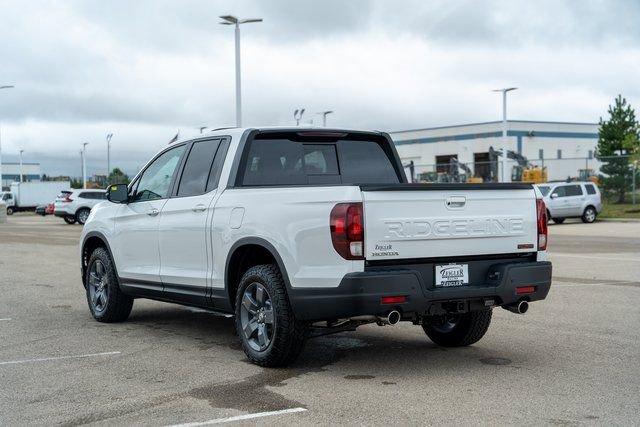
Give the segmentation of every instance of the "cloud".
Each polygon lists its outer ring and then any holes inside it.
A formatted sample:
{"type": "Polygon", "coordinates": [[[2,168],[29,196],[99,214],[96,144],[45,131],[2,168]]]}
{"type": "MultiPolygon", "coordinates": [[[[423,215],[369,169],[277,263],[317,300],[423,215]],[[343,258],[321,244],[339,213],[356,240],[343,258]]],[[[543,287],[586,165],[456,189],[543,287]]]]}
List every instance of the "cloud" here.
{"type": "Polygon", "coordinates": [[[521,88],[509,97],[511,118],[596,122],[616,94],[623,93],[636,107],[640,101],[637,79],[640,71],[640,5],[637,1],[450,1],[335,1],[313,2],[280,0],[268,1],[97,1],[80,0],[65,2],[43,1],[5,1],[0,19],[0,84],[15,84],[17,88],[0,92],[4,155],[10,156],[23,147],[30,161],[40,161],[56,173],[64,173],[65,159],[73,164],[82,141],[89,141],[89,171],[104,168],[103,135],[114,131],[114,163],[131,173],[178,130],[192,132],[200,126],[220,127],[234,124],[233,28],[218,25],[218,15],[232,13],[242,17],[263,17],[264,23],[242,25],[243,104],[245,124],[292,124],[292,110],[303,106],[309,111],[304,121],[320,119],[312,113],[326,109],[336,110],[329,118],[329,125],[393,130],[488,120],[498,118],[500,103],[490,89],[508,84],[521,88]]]}

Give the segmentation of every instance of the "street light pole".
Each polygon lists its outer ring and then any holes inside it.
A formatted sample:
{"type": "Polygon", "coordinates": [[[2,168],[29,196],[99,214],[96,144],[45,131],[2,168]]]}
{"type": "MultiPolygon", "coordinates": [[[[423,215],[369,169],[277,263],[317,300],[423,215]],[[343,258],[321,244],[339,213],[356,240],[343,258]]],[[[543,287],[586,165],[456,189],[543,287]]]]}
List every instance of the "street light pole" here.
{"type": "Polygon", "coordinates": [[[20,149],[22,150],[19,150],[19,157],[20,161],[19,168],[19,182],[22,183],[23,181],[23,154],[24,150],[20,149]]]}
{"type": "Polygon", "coordinates": [[[501,182],[505,182],[505,174],[507,159],[507,92],[512,91],[518,89],[515,87],[509,87],[511,88],[496,89],[492,92],[501,92],[502,94],[503,113],[502,118],[502,159],[501,182]]]}
{"type": "Polygon", "coordinates": [[[329,110],[325,111],[319,112],[316,114],[321,114],[323,119],[323,127],[326,127],[327,119],[327,115],[333,113],[333,111],[332,110],[329,110]]]}
{"type": "MultiPolygon", "coordinates": [[[[0,136],[0,190],[1,192],[3,187],[2,170],[2,151],[1,138],[1,134],[0,136]]],[[[0,86],[0,89],[7,89],[14,88],[14,86],[12,85],[2,85],[4,86],[0,86]]]]}
{"type": "Polygon", "coordinates": [[[106,137],[107,147],[107,182],[109,177],[111,171],[110,164],[110,142],[113,136],[113,133],[109,133],[106,137]]]}
{"type": "Polygon", "coordinates": [[[84,144],[83,142],[83,148],[81,152],[82,158],[82,164],[83,184],[83,189],[86,189],[86,146],[90,143],[85,142],[84,144]]]}
{"type": "Polygon", "coordinates": [[[235,80],[236,102],[236,127],[242,127],[241,87],[241,72],[240,49],[240,25],[246,23],[262,22],[262,19],[247,19],[241,20],[234,16],[230,15],[220,16],[223,22],[218,23],[222,25],[234,25],[235,29],[235,80]]]}

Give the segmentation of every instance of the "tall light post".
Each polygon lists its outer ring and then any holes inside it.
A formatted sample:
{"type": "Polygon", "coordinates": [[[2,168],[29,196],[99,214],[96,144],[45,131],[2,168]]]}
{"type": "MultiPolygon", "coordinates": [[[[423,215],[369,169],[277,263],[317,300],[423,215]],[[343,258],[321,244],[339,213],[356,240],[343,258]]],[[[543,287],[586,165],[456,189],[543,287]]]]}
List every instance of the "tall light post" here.
{"type": "Polygon", "coordinates": [[[316,113],[322,115],[323,121],[323,127],[326,127],[326,123],[327,115],[333,113],[333,111],[332,110],[329,110],[316,113]]]}
{"type": "Polygon", "coordinates": [[[301,121],[305,111],[305,109],[303,108],[299,110],[297,108],[294,112],[294,118],[296,121],[296,125],[299,126],[300,122],[301,121]]]}
{"type": "Polygon", "coordinates": [[[83,189],[86,189],[86,146],[90,143],[85,142],[84,144],[83,142],[83,147],[81,152],[82,160],[82,164],[83,184],[83,189]]]}
{"type": "Polygon", "coordinates": [[[107,150],[107,181],[110,174],[111,169],[110,166],[110,142],[113,136],[113,133],[110,133],[106,135],[107,150]]]}
{"type": "Polygon", "coordinates": [[[22,183],[23,181],[23,154],[24,150],[22,149],[20,150],[19,151],[19,162],[20,160],[19,167],[19,182],[22,183]]]}
{"type": "Polygon", "coordinates": [[[262,19],[245,19],[241,20],[234,16],[230,15],[220,16],[223,22],[218,23],[222,25],[231,25],[235,26],[235,67],[236,99],[236,126],[241,128],[242,124],[241,97],[241,81],[240,48],[240,24],[262,22],[262,19]]]}
{"type": "MultiPolygon", "coordinates": [[[[0,190],[1,192],[3,187],[2,170],[2,151],[1,138],[1,134],[0,136],[0,190]]],[[[14,88],[14,86],[12,85],[2,85],[1,87],[0,85],[0,90],[3,89],[7,89],[14,88]]]]}
{"type": "Polygon", "coordinates": [[[501,92],[502,94],[503,111],[502,124],[502,164],[501,177],[500,181],[505,183],[505,174],[507,159],[507,92],[509,92],[518,89],[515,87],[510,87],[508,88],[496,89],[492,92],[501,92]]]}

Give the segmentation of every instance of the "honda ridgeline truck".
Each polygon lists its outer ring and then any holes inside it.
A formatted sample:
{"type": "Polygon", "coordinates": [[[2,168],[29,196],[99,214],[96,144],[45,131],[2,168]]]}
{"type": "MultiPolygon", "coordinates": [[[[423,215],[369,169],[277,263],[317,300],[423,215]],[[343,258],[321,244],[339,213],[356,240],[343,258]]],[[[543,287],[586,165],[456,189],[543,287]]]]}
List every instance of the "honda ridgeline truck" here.
{"type": "Polygon", "coordinates": [[[351,330],[366,323],[393,325],[404,320],[422,328],[429,338],[440,346],[465,346],[478,342],[487,331],[495,306],[523,314],[529,303],[546,298],[550,288],[552,267],[547,258],[547,217],[542,195],[529,184],[409,184],[391,139],[386,133],[305,128],[218,129],[205,137],[173,143],[156,155],[128,185],[110,185],[106,200],[92,209],[81,236],[80,251],[83,282],[91,315],[100,322],[125,321],[137,297],[187,305],[235,315],[236,328],[245,353],[252,362],[264,366],[284,366],[299,356],[306,338],[351,330]]]}

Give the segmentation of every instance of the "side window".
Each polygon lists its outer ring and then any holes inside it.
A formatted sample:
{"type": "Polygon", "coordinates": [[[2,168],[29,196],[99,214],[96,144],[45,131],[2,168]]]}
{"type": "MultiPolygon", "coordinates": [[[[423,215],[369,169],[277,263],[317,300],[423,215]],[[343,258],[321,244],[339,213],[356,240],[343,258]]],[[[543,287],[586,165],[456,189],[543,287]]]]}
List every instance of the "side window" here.
{"type": "Polygon", "coordinates": [[[90,198],[90,193],[80,193],[78,196],[79,198],[86,199],[90,198]]]}
{"type": "Polygon", "coordinates": [[[557,186],[553,191],[553,193],[557,194],[558,197],[566,197],[566,195],[565,186],[557,186]]]}
{"type": "Polygon", "coordinates": [[[570,185],[565,187],[566,196],[580,196],[584,194],[580,185],[570,185]]]}
{"type": "Polygon", "coordinates": [[[595,187],[591,184],[587,184],[586,186],[585,184],[586,193],[589,195],[597,194],[596,193],[595,187]]]}
{"type": "Polygon", "coordinates": [[[182,155],[185,149],[185,144],[181,146],[171,149],[163,153],[150,164],[139,179],[137,184],[137,188],[133,197],[133,202],[141,201],[162,199],[168,197],[169,188],[174,173],[180,161],[182,155]]]}
{"type": "Polygon", "coordinates": [[[194,143],[190,151],[185,164],[180,181],[177,194],[180,197],[194,196],[206,193],[207,184],[212,168],[214,158],[220,144],[220,140],[208,140],[194,143]]]}
{"type": "Polygon", "coordinates": [[[302,166],[303,148],[301,143],[284,139],[264,140],[257,139],[252,141],[246,162],[246,166],[243,179],[243,185],[300,185],[307,184],[307,178],[302,166]]]}

